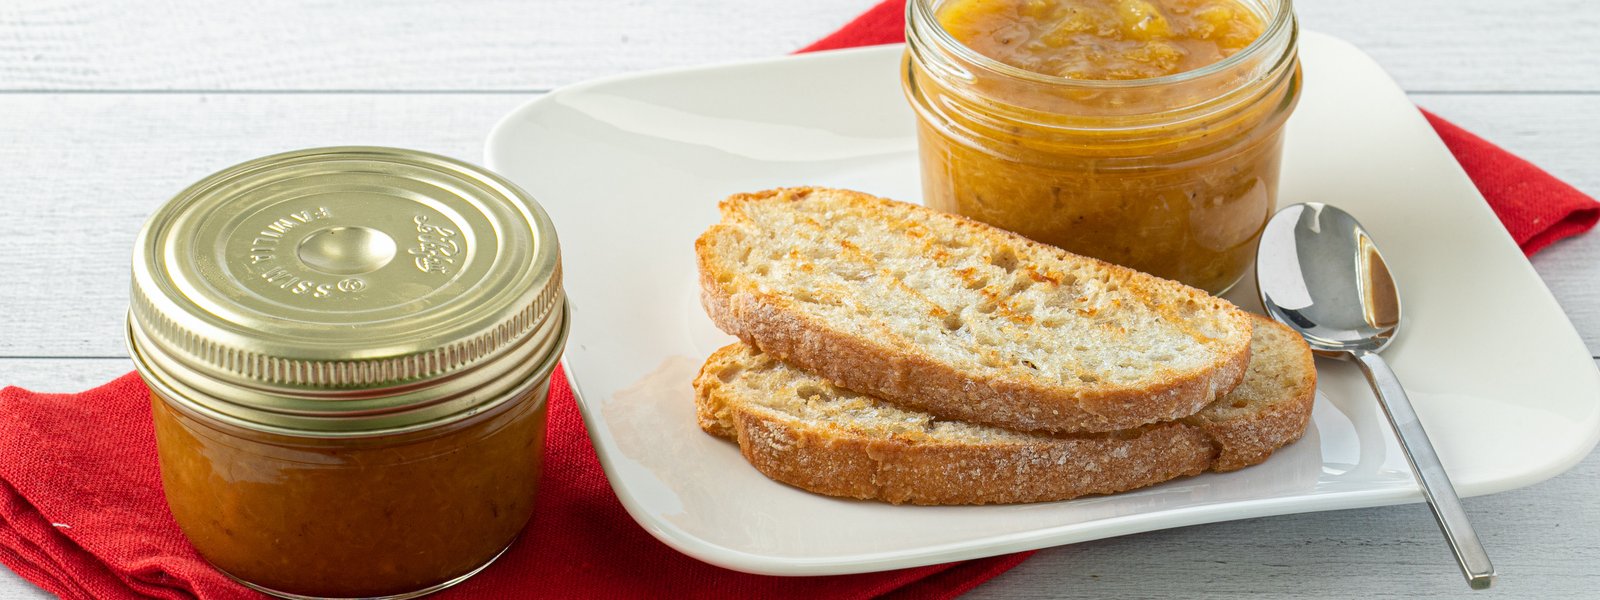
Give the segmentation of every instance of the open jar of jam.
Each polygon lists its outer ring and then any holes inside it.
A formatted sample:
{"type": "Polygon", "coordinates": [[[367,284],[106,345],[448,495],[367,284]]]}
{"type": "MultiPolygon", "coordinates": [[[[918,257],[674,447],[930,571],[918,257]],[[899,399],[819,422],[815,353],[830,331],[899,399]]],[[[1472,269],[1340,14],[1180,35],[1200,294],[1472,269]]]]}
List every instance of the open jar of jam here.
{"type": "Polygon", "coordinates": [[[568,330],[557,237],[547,214],[519,188],[488,171],[440,156],[397,149],[352,147],[300,151],[258,159],[219,172],[185,190],[151,217],[135,243],[129,328],[129,351],[150,389],[164,492],[176,522],[203,558],[251,588],[283,597],[412,597],[450,586],[485,567],[510,545],[532,515],[544,444],[546,392],[568,330]]]}
{"type": "Polygon", "coordinates": [[[962,214],[1068,250],[1131,267],[1218,293],[1232,286],[1247,270],[1260,234],[1275,207],[1284,124],[1298,100],[1300,85],[1296,24],[1289,0],[909,0],[904,87],[917,116],[924,199],[931,207],[962,214]]]}

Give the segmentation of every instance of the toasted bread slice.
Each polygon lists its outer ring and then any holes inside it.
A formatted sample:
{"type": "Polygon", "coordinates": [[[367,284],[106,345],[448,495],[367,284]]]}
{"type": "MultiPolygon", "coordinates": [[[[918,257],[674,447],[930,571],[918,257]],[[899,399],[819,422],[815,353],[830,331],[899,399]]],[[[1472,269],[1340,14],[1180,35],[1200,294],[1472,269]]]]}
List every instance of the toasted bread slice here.
{"type": "Polygon", "coordinates": [[[1317,377],[1310,350],[1297,334],[1267,319],[1256,318],[1252,358],[1243,382],[1225,397],[1187,418],[1120,431],[1088,434],[1031,434],[957,421],[947,421],[840,388],[740,343],[714,352],[695,381],[698,421],[706,432],[736,440],[746,458],[768,478],[826,495],[919,504],[973,504],[1047,501],[1129,490],[1209,470],[1228,471],[1263,462],[1277,449],[1300,438],[1309,422],[1317,377]]]}
{"type": "Polygon", "coordinates": [[[1030,431],[1075,432],[1111,431],[1191,415],[1230,390],[1243,376],[1249,353],[1250,319],[1232,304],[1181,284],[1074,254],[957,216],[846,190],[795,188],[732,196],[721,204],[724,221],[705,232],[696,242],[704,307],[718,326],[764,352],[846,387],[944,418],[1030,431]]]}

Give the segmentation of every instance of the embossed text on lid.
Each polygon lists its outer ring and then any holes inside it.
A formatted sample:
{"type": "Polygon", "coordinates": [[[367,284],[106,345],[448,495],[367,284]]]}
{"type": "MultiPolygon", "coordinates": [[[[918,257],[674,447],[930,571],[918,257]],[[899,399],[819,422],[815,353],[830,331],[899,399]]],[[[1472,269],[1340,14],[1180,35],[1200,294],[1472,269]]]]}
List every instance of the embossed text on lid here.
{"type": "Polygon", "coordinates": [[[559,317],[562,303],[558,243],[547,215],[518,188],[487,171],[446,158],[413,151],[362,147],[304,150],[250,161],[215,174],[182,192],[149,220],[135,247],[131,318],[136,342],[147,342],[161,359],[201,388],[232,385],[262,391],[260,405],[295,414],[294,398],[384,397],[401,388],[456,376],[511,352],[527,352],[526,338],[559,317]]]}

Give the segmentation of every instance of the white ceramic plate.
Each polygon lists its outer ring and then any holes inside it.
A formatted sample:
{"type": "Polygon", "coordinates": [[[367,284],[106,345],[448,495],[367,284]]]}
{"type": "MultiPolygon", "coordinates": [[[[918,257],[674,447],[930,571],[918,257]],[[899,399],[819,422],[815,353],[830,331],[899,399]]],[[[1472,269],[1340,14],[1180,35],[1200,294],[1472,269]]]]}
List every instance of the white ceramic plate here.
{"type": "MultiPolygon", "coordinates": [[[[1351,365],[1318,359],[1321,382],[1312,426],[1304,438],[1256,468],[1184,479],[1130,493],[1053,503],[974,507],[909,507],[827,498],[771,482],[744,462],[734,444],[705,435],[695,426],[690,382],[705,356],[733,339],[716,330],[699,307],[692,240],[718,218],[715,203],[730,193],[801,184],[848,187],[899,199],[920,199],[912,117],[897,82],[901,47],[891,46],[623,77],[575,85],[536,99],[503,119],[487,141],[488,165],[523,186],[544,204],[559,227],[574,323],[565,361],[588,426],[613,488],[634,518],[663,542],[704,561],[742,571],[796,575],[864,572],[970,558],[1177,526],[1261,516],[1421,501],[1421,495],[1365,382],[1351,365]]],[[[1306,86],[1289,128],[1281,192],[1283,202],[1317,201],[1340,205],[1358,216],[1378,240],[1401,289],[1406,311],[1401,336],[1387,352],[1462,495],[1480,495],[1526,486],[1560,473],[1584,457],[1600,436],[1600,374],[1569,321],[1457,164],[1405,95],[1369,57],[1341,40],[1310,33],[1301,38],[1306,86]]],[[[1258,309],[1250,283],[1230,296],[1243,307],[1258,309]]]]}

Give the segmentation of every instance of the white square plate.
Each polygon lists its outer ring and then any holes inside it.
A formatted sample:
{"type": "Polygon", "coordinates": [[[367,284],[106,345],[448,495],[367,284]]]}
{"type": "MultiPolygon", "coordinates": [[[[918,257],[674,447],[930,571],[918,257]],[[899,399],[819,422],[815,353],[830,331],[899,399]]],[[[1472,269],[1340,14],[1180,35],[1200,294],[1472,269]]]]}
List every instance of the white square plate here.
{"type": "MultiPolygon", "coordinates": [[[[699,307],[692,241],[718,218],[715,203],[730,193],[801,184],[846,187],[904,200],[920,199],[912,115],[900,91],[898,45],[616,78],[572,86],[534,100],[505,118],[487,140],[488,165],[526,188],[549,210],[560,233],[574,323],[565,361],[589,430],[614,489],[634,518],[663,542],[704,561],[742,571],[794,575],[864,572],[970,558],[1170,527],[1250,517],[1421,501],[1420,493],[1366,383],[1351,365],[1319,360],[1321,383],[1312,426],[1304,438],[1255,468],[1183,479],[1130,493],[1053,503],[972,507],[913,507],[825,498],[772,482],[745,463],[735,445],[700,432],[694,421],[691,380],[706,355],[733,339],[717,331],[699,307]]],[[[1397,342],[1387,351],[1462,495],[1482,495],[1524,486],[1552,477],[1583,458],[1600,437],[1600,374],[1567,318],[1452,157],[1404,94],[1368,56],[1340,40],[1306,33],[1301,49],[1306,77],[1303,99],[1290,122],[1280,195],[1284,202],[1317,201],[1340,205],[1358,216],[1379,241],[1405,300],[1406,320],[1397,342]]],[[[1230,298],[1251,310],[1260,308],[1247,281],[1230,298]]]]}

